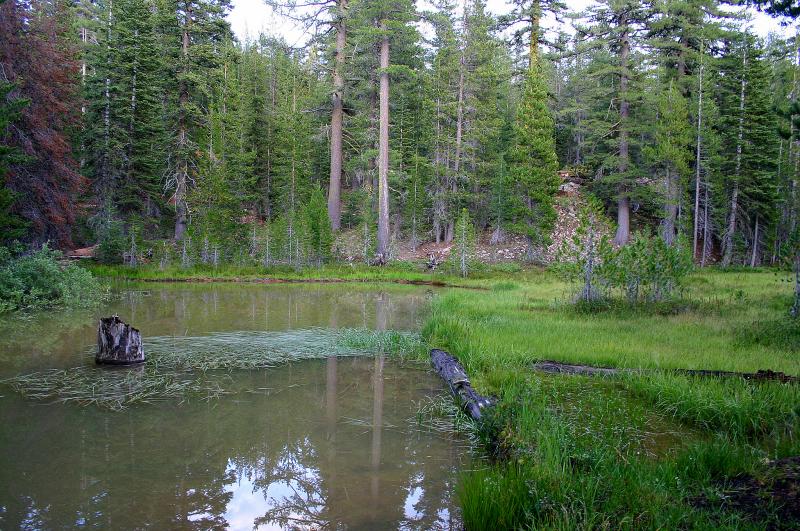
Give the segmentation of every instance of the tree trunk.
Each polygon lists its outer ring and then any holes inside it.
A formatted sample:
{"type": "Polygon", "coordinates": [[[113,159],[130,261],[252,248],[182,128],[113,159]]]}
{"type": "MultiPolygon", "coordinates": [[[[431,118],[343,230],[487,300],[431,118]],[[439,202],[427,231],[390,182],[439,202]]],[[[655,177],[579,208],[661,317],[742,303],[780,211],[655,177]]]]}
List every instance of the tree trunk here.
{"type": "Polygon", "coordinates": [[[328,214],[332,229],[337,232],[341,226],[341,184],[343,159],[342,150],[344,81],[342,73],[344,66],[346,38],[346,29],[345,14],[347,7],[347,0],[338,0],[338,17],[336,27],[336,52],[333,72],[332,73],[333,85],[331,125],[330,156],[330,177],[328,199],[328,214]]]}
{"type": "Polygon", "coordinates": [[[754,237],[750,265],[751,268],[754,268],[756,264],[757,253],[759,242],[759,218],[760,217],[756,216],[754,232],[754,237]]]}
{"type": "Polygon", "coordinates": [[[378,167],[379,178],[378,189],[378,220],[377,243],[377,257],[380,262],[386,261],[388,257],[389,245],[389,211],[388,188],[389,152],[389,76],[388,72],[389,62],[389,41],[385,22],[381,24],[381,29],[384,33],[380,46],[380,62],[379,125],[379,144],[378,167]]]}
{"type": "Polygon", "coordinates": [[[693,260],[696,260],[698,251],[699,229],[700,207],[701,169],[701,136],[702,124],[703,102],[703,81],[704,65],[702,61],[702,48],[701,50],[701,60],[699,70],[698,105],[697,130],[696,139],[695,184],[694,224],[693,229],[693,260]]]}
{"type": "MultiPolygon", "coordinates": [[[[465,50],[466,45],[462,43],[459,62],[459,74],[457,104],[457,116],[455,146],[455,153],[453,167],[453,173],[451,183],[451,191],[455,197],[458,190],[458,181],[460,177],[462,152],[463,125],[464,119],[464,99],[465,69],[466,65],[465,50]]],[[[458,208],[454,209],[452,218],[448,222],[447,230],[445,238],[446,243],[453,241],[455,229],[455,218],[458,208]]],[[[467,23],[468,19],[467,12],[467,7],[465,4],[464,9],[464,33],[466,36],[467,23]]]]}
{"type": "Polygon", "coordinates": [[[795,278],[795,290],[794,303],[790,311],[790,315],[795,318],[800,318],[800,249],[795,252],[794,266],[795,278]]]}
{"type": "Polygon", "coordinates": [[[662,236],[666,244],[670,246],[674,243],[676,234],[676,223],[678,211],[678,186],[676,182],[677,178],[677,174],[668,169],[666,175],[665,181],[666,191],[666,201],[664,207],[664,217],[662,231],[662,236]]]}
{"type": "MultiPolygon", "coordinates": [[[[181,153],[176,175],[176,185],[175,198],[176,214],[174,236],[175,240],[183,239],[188,224],[186,196],[188,177],[188,162],[187,158],[188,142],[188,130],[186,112],[186,108],[188,104],[188,87],[183,79],[180,84],[179,95],[179,103],[178,148],[181,153]]],[[[184,76],[188,74],[189,30],[192,14],[191,9],[187,9],[186,22],[182,35],[182,55],[184,76]]]]}
{"type": "Polygon", "coordinates": [[[431,349],[430,356],[435,372],[446,382],[450,390],[464,411],[474,420],[480,420],[482,416],[482,410],[495,404],[493,399],[479,395],[472,387],[467,374],[462,365],[452,356],[446,352],[438,349],[431,349]]]}
{"type": "Polygon", "coordinates": [[[742,148],[743,139],[744,121],[745,96],[746,80],[745,73],[747,61],[746,52],[745,48],[743,60],[743,67],[741,83],[739,109],[738,132],[736,151],[736,159],[734,179],[730,208],[724,244],[724,253],[722,261],[722,266],[728,266],[732,263],[735,231],[738,206],[739,181],[741,170],[742,148]]]}
{"type": "Polygon", "coordinates": [[[710,244],[711,235],[709,213],[709,185],[707,182],[704,188],[703,227],[703,246],[701,256],[701,267],[705,267],[708,253],[711,243],[710,244]]]}
{"type": "MultiPolygon", "coordinates": [[[[621,21],[623,27],[620,38],[620,77],[619,96],[620,100],[619,159],[618,171],[622,177],[628,171],[629,161],[629,146],[627,125],[629,116],[629,103],[627,97],[628,81],[628,59],[630,51],[630,45],[627,21],[624,17],[621,21]]],[[[614,243],[618,245],[625,245],[630,239],[630,199],[627,193],[627,188],[624,184],[619,187],[617,203],[618,207],[618,223],[614,243]]]]}
{"type": "Polygon", "coordinates": [[[106,318],[101,318],[99,323],[97,339],[98,349],[95,360],[97,364],[130,365],[145,362],[145,356],[139,330],[123,322],[117,315],[106,318]]]}

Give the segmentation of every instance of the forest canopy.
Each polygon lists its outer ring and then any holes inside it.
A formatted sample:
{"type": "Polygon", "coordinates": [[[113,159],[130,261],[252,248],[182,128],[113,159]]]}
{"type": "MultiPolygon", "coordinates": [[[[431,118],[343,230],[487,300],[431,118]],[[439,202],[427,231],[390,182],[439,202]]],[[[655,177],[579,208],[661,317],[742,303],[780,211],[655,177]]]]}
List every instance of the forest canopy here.
{"type": "Polygon", "coordinates": [[[311,28],[313,37],[299,49],[270,33],[243,40],[235,38],[226,19],[230,0],[6,0],[0,4],[0,170],[4,177],[0,198],[2,240],[69,248],[99,244],[97,255],[106,261],[238,262],[313,264],[329,260],[337,233],[356,233],[366,260],[391,260],[398,242],[452,242],[461,213],[495,242],[512,235],[526,239],[529,260],[539,260],[550,239],[560,185],[570,181],[601,202],[604,214],[614,221],[614,244],[624,245],[640,230],[656,231],[668,245],[689,245],[698,264],[784,264],[796,259],[800,160],[799,37],[754,36],[746,19],[754,6],[791,23],[798,12],[792,2],[719,3],[715,0],[601,0],[580,14],[557,0],[512,0],[509,14],[496,18],[481,0],[437,0],[422,7],[411,1],[329,0],[309,6],[292,0],[270,0],[275,9],[311,28]]]}

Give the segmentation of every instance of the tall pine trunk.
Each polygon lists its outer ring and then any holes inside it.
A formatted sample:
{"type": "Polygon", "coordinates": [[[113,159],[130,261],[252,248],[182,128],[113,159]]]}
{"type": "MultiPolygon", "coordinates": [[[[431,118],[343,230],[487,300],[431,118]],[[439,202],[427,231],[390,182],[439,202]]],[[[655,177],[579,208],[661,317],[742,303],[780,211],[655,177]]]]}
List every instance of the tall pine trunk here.
{"type": "Polygon", "coordinates": [[[332,74],[333,84],[331,127],[330,152],[330,175],[328,199],[328,214],[332,229],[337,232],[341,226],[341,185],[343,160],[342,149],[343,121],[343,107],[344,85],[343,72],[345,55],[346,33],[345,13],[347,8],[347,0],[338,0],[338,21],[336,25],[336,47],[334,67],[332,74]]]}
{"type": "Polygon", "coordinates": [[[700,205],[701,173],[701,142],[703,103],[703,81],[704,65],[702,61],[703,57],[701,48],[701,59],[699,71],[698,104],[697,130],[696,137],[695,185],[694,217],[692,257],[696,260],[698,252],[700,205]]]}
{"type": "MultiPolygon", "coordinates": [[[[460,177],[462,152],[463,125],[464,123],[464,100],[466,57],[466,44],[462,43],[460,52],[459,67],[458,93],[457,100],[457,118],[456,127],[455,150],[453,169],[454,170],[451,183],[451,190],[455,198],[458,190],[458,181],[460,177]]],[[[449,220],[445,239],[448,244],[453,240],[454,236],[455,218],[456,208],[453,213],[453,217],[449,220]]],[[[467,32],[468,16],[467,7],[465,1],[464,10],[464,27],[463,34],[465,39],[467,32]]]]}
{"type": "Polygon", "coordinates": [[[678,177],[677,173],[668,168],[666,174],[665,180],[666,194],[666,201],[664,207],[664,217],[662,229],[662,236],[666,244],[670,246],[674,243],[676,235],[676,222],[678,215],[678,197],[679,193],[678,177]]]}
{"type": "Polygon", "coordinates": [[[377,243],[377,256],[379,263],[388,260],[389,242],[389,211],[388,188],[389,152],[389,76],[388,72],[389,64],[389,39],[385,32],[387,31],[385,22],[381,24],[381,30],[385,33],[381,40],[379,53],[380,67],[379,102],[379,139],[378,162],[378,220],[377,243]]]}
{"type": "MultiPolygon", "coordinates": [[[[187,82],[182,78],[179,90],[179,106],[178,147],[180,154],[176,176],[176,185],[175,198],[176,214],[174,236],[175,240],[183,239],[188,224],[186,196],[188,180],[189,165],[188,158],[188,136],[187,109],[189,96],[187,82]]],[[[182,57],[184,78],[189,72],[189,32],[192,14],[191,6],[187,6],[186,20],[182,35],[182,57]]]]}
{"type": "MultiPolygon", "coordinates": [[[[629,104],[627,95],[628,85],[628,59],[630,51],[629,33],[626,19],[622,19],[623,27],[620,39],[620,76],[619,95],[620,99],[619,160],[618,170],[623,179],[629,165],[629,145],[627,125],[629,117],[629,104]]],[[[618,206],[617,223],[617,229],[614,241],[617,245],[625,245],[630,239],[630,200],[626,186],[622,184],[618,191],[619,196],[617,202],[618,206]]]]}
{"type": "Polygon", "coordinates": [[[759,244],[759,219],[758,214],[756,217],[754,231],[754,235],[750,265],[751,268],[754,268],[756,264],[757,255],[759,244]]]}

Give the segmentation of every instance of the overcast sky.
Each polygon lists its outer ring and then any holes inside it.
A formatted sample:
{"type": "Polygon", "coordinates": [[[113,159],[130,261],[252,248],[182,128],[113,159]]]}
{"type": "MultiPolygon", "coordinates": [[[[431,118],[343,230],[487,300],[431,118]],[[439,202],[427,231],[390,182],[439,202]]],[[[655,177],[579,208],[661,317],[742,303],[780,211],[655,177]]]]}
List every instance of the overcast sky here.
{"type": "MultiPolygon", "coordinates": [[[[256,36],[262,31],[284,37],[289,45],[300,45],[306,38],[298,27],[282,17],[276,15],[264,4],[263,0],[233,0],[233,8],[228,18],[236,35],[243,40],[247,35],[256,36]]],[[[765,36],[772,31],[787,34],[793,29],[780,26],[779,21],[762,13],[752,11],[753,15],[751,26],[758,35],[765,36]]],[[[495,14],[505,13],[508,9],[506,0],[487,0],[488,10],[495,14]]],[[[594,0],[565,0],[571,11],[580,11],[592,4],[594,0]]],[[[548,29],[553,29],[551,24],[548,29]]]]}

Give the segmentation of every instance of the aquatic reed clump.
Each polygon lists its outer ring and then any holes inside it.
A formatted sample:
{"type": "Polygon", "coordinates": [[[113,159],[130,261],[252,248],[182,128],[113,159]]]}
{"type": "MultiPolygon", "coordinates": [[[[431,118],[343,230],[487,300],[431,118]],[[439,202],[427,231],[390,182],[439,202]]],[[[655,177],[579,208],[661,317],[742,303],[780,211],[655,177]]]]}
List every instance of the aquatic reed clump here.
{"type": "MultiPolygon", "coordinates": [[[[110,369],[87,365],[64,369],[53,369],[17,376],[0,382],[31,399],[99,406],[118,411],[132,404],[164,401],[183,402],[192,398],[213,399],[228,393],[221,379],[205,376],[208,371],[258,370],[296,361],[351,356],[368,356],[379,353],[404,357],[425,348],[417,334],[408,332],[349,329],[336,330],[314,328],[282,331],[240,331],[192,337],[156,336],[144,341],[148,358],[144,366],[124,369],[110,369]]],[[[87,363],[93,353],[86,351],[87,363]]]]}
{"type": "Polygon", "coordinates": [[[80,366],[66,369],[54,369],[18,376],[5,381],[11,388],[30,399],[77,404],[83,406],[97,406],[117,411],[138,403],[153,403],[167,401],[182,403],[192,397],[200,399],[214,399],[226,394],[226,390],[216,381],[188,377],[184,375],[161,372],[151,366],[129,369],[111,369],[89,366],[80,366]]]}

